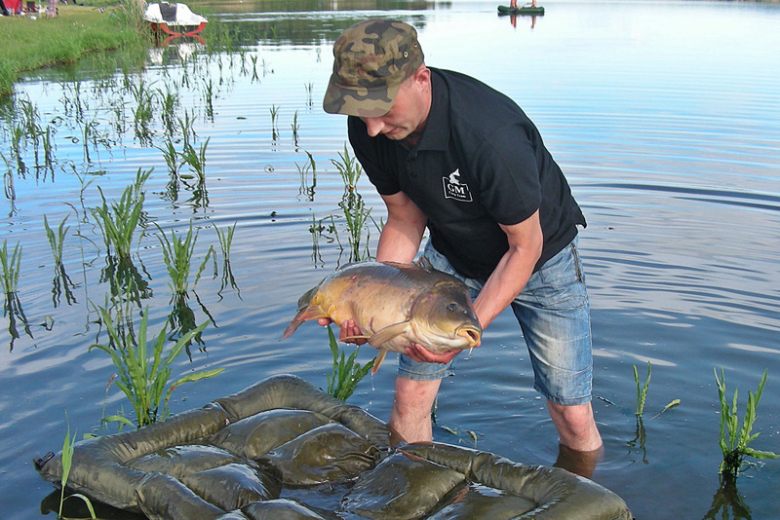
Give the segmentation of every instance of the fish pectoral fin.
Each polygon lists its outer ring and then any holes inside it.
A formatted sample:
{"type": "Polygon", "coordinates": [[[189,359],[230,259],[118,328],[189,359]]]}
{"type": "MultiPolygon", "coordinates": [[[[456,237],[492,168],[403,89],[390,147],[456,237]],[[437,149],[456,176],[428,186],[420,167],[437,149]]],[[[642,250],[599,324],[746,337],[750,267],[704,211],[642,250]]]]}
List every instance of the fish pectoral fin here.
{"type": "Polygon", "coordinates": [[[404,332],[409,324],[408,320],[387,326],[381,329],[368,338],[368,341],[371,346],[380,347],[385,343],[391,340],[404,332]]]}
{"type": "Polygon", "coordinates": [[[342,341],[347,342],[349,341],[347,340],[364,339],[368,339],[372,336],[366,335],[356,335],[354,336],[349,336],[342,338],[342,341]]]}
{"type": "Polygon", "coordinates": [[[375,374],[384,360],[388,351],[385,349],[380,349],[380,350],[376,357],[375,357],[371,371],[372,374],[375,374]]]}
{"type": "Polygon", "coordinates": [[[292,320],[285,330],[280,341],[290,337],[302,323],[309,320],[329,317],[327,313],[319,306],[308,306],[300,310],[292,320]]]}

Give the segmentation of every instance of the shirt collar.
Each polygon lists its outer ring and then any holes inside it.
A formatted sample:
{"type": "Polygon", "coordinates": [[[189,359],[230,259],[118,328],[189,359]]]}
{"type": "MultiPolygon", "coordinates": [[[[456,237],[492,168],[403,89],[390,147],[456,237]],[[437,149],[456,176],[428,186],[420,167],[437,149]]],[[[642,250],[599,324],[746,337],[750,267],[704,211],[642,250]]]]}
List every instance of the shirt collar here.
{"type": "Polygon", "coordinates": [[[449,110],[449,89],[445,81],[440,75],[437,69],[429,67],[431,70],[431,106],[425,128],[421,139],[417,146],[417,150],[446,150],[448,146],[450,121],[449,110]]]}

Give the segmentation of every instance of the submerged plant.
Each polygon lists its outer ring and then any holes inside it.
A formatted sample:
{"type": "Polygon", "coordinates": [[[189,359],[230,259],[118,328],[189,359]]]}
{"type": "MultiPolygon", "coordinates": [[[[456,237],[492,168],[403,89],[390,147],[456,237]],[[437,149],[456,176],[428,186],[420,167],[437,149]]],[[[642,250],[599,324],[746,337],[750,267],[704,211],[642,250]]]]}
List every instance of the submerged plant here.
{"type": "Polygon", "coordinates": [[[142,214],[144,199],[143,185],[152,173],[152,169],[145,171],[138,169],[135,183],[127,187],[119,201],[112,203],[109,208],[101,188],[98,186],[103,204],[91,210],[103,235],[105,244],[110,254],[112,249],[118,257],[125,259],[130,258],[133,241],[136,230],[142,222],[142,214]]]}
{"type": "Polygon", "coordinates": [[[241,299],[240,289],[236,283],[232,270],[230,258],[230,251],[236,226],[235,222],[232,227],[227,228],[223,233],[214,223],[214,228],[219,240],[222,255],[223,263],[221,287],[217,294],[222,299],[222,292],[229,286],[237,291],[239,299],[241,299]]]}
{"type": "Polygon", "coordinates": [[[272,140],[275,141],[279,138],[279,133],[278,129],[277,122],[279,111],[279,107],[274,105],[270,108],[272,131],[272,140]]]}
{"type": "Polygon", "coordinates": [[[347,358],[343,350],[340,353],[336,338],[330,326],[328,326],[329,343],[333,358],[332,371],[327,376],[327,393],[335,398],[345,401],[353,394],[358,384],[362,379],[372,368],[375,360],[372,360],[362,366],[356,361],[359,350],[358,346],[347,358]]]}
{"type": "MultiPolygon", "coordinates": [[[[81,499],[86,505],[93,520],[97,519],[94,508],[89,498],[81,494],[75,494],[65,497],[65,492],[72,464],[76,434],[70,435],[70,429],[68,423],[62,451],[61,458],[62,467],[61,490],[58,518],[63,518],[63,511],[64,501],[68,498],[75,497],[81,499]]],[[[66,415],[66,423],[67,421],[67,413],[66,415]]]]}
{"type": "Polygon", "coordinates": [[[737,405],[738,389],[735,389],[732,402],[730,407],[726,395],[725,371],[721,367],[721,375],[714,369],[721,407],[720,428],[720,438],[719,443],[722,450],[723,460],[720,466],[719,473],[727,480],[736,480],[745,463],[745,457],[751,457],[757,459],[776,459],[780,456],[770,451],[758,451],[748,445],[759,436],[760,432],[752,433],[754,423],[757,417],[757,410],[767,378],[768,371],[765,370],[755,394],[749,391],[746,412],[740,428],[737,405]]]}
{"type": "Polygon", "coordinates": [[[75,286],[67,274],[62,259],[65,236],[70,226],[65,226],[68,217],[66,216],[58,227],[56,234],[50,227],[46,215],[44,215],[44,225],[54,258],[54,269],[55,273],[53,278],[52,299],[55,309],[59,304],[61,295],[64,292],[67,304],[77,303],[76,299],[72,292],[75,286]]]}
{"type": "Polygon", "coordinates": [[[640,384],[637,367],[633,365],[634,376],[637,389],[637,399],[635,416],[642,417],[649,385],[651,378],[651,364],[648,360],[647,365],[647,377],[642,388],[640,384]]]}
{"type": "MultiPolygon", "coordinates": [[[[191,269],[191,262],[194,255],[198,232],[194,232],[191,222],[186,235],[176,235],[175,231],[171,229],[170,240],[160,226],[155,224],[160,232],[158,238],[163,250],[164,259],[170,278],[170,286],[174,294],[183,294],[188,291],[189,277],[191,269]]],[[[199,269],[194,284],[196,285],[209,259],[214,253],[212,246],[208,251],[204,260],[199,269]]]]}
{"type": "Polygon", "coordinates": [[[304,151],[308,157],[308,162],[303,166],[296,164],[298,171],[300,180],[299,195],[303,195],[310,201],[314,200],[315,189],[317,184],[316,165],[315,161],[311,153],[304,151]],[[311,172],[311,182],[309,182],[309,175],[311,172]]]}
{"type": "Polygon", "coordinates": [[[363,241],[363,232],[370,233],[367,224],[370,218],[371,209],[366,207],[362,197],[357,190],[357,184],[362,173],[362,169],[356,158],[351,158],[345,144],[344,153],[339,153],[340,160],[331,160],[341,175],[344,186],[344,192],[342,200],[339,204],[344,214],[349,235],[350,253],[350,261],[361,261],[361,244],[365,244],[365,254],[362,259],[370,258],[370,252],[368,246],[369,235],[363,241]]]}
{"type": "Polygon", "coordinates": [[[20,270],[22,249],[18,242],[14,247],[13,251],[9,260],[7,245],[7,241],[3,240],[2,248],[0,248],[0,267],[2,271],[0,279],[5,297],[3,312],[3,316],[9,318],[9,333],[12,339],[9,347],[13,350],[13,341],[20,338],[16,325],[16,320],[19,319],[23,325],[24,330],[27,335],[32,338],[33,336],[30,329],[29,323],[25,315],[17,291],[20,270]]]}
{"type": "MultiPolygon", "coordinates": [[[[127,317],[127,327],[118,327],[107,307],[99,307],[99,312],[109,338],[110,345],[94,344],[88,350],[96,348],[108,353],[119,373],[116,384],[131,402],[134,408],[138,428],[166,419],[169,413],[168,405],[171,393],[178,386],[185,383],[213,377],[222,372],[223,368],[190,373],[170,384],[172,365],[195,334],[199,333],[207,326],[207,322],[181,336],[175,344],[167,352],[165,347],[167,331],[165,325],[154,341],[147,344],[148,309],[144,310],[137,334],[133,330],[131,317],[127,317]]],[[[118,320],[125,321],[125,315],[120,312],[118,320]]]]}
{"type": "MultiPolygon", "coordinates": [[[[205,172],[206,156],[206,149],[210,140],[209,136],[197,151],[189,142],[185,143],[181,156],[183,160],[183,164],[187,164],[195,175],[195,182],[188,185],[192,190],[192,195],[191,200],[196,207],[206,207],[208,204],[208,192],[206,186],[206,176],[205,172]]],[[[181,179],[185,181],[194,177],[191,175],[180,175],[181,179]]]]}

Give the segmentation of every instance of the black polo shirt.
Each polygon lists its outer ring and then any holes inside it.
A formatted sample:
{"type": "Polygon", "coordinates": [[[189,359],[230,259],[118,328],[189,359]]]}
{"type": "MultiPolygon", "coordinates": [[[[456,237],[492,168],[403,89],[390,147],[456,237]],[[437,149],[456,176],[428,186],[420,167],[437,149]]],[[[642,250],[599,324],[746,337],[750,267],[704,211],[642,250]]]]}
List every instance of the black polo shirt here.
{"type": "Polygon", "coordinates": [[[357,117],[348,117],[348,128],[350,142],[368,177],[381,195],[390,195],[402,191],[427,215],[432,245],[446,256],[459,273],[472,278],[487,279],[508,249],[507,237],[497,224],[510,225],[524,221],[538,209],[544,238],[543,252],[535,270],[565,247],[577,234],[577,225],[586,226],[585,219],[571,192],[563,173],[546,148],[536,127],[512,99],[473,78],[451,71],[432,68],[432,105],[424,131],[417,145],[411,149],[382,135],[372,138],[368,135],[365,123],[357,117]]]}

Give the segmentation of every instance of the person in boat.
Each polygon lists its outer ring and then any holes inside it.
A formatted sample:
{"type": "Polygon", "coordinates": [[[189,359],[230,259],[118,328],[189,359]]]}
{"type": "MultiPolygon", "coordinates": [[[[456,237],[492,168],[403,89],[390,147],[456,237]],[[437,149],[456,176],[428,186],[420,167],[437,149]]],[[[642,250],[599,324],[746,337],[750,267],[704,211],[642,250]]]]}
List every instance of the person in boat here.
{"type": "MultiPolygon", "coordinates": [[[[517,4],[517,0],[510,0],[510,8],[516,9],[518,8],[517,4]]],[[[524,4],[528,7],[533,7],[533,8],[537,7],[536,0],[532,0],[529,4],[524,4]]]]}
{"type": "MultiPolygon", "coordinates": [[[[386,205],[388,215],[375,252],[377,261],[412,262],[418,253],[426,227],[431,234],[423,252],[434,268],[458,276],[473,291],[475,311],[484,329],[503,311],[510,306],[520,323],[535,374],[535,389],[544,396],[562,447],[581,453],[597,453],[603,444],[592,411],[592,352],[589,303],[576,241],[579,227],[587,224],[559,167],[545,146],[536,127],[514,101],[474,78],[451,71],[426,66],[415,28],[405,23],[372,18],[349,27],[334,43],[334,65],[322,106],[327,113],[348,115],[348,137],[357,158],[386,205]]],[[[389,425],[408,442],[432,440],[431,409],[442,379],[453,374],[453,361],[459,350],[435,355],[420,345],[411,345],[400,359],[389,425]]],[[[362,335],[350,319],[341,324],[340,339],[362,335]]]]}

